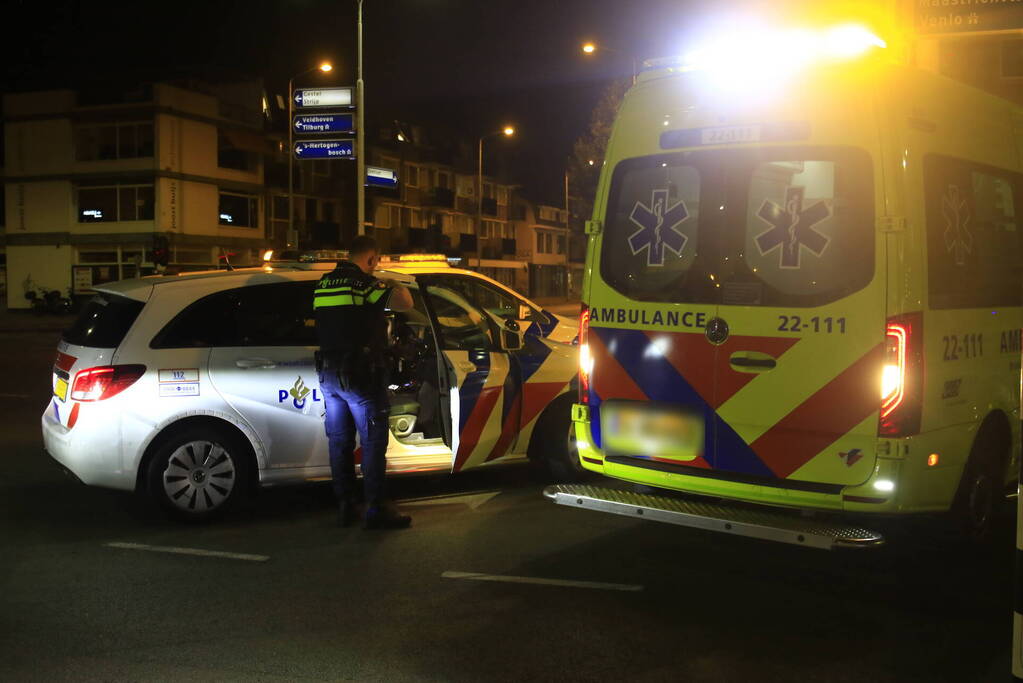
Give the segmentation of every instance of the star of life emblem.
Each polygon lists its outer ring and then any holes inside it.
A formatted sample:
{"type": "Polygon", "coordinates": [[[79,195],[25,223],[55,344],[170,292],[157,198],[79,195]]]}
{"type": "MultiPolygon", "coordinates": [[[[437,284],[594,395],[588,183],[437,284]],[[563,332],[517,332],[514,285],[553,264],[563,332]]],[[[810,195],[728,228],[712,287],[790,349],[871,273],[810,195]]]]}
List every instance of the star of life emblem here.
{"type": "Polygon", "coordinates": [[[959,188],[955,185],[949,185],[941,201],[941,211],[946,223],[946,228],[943,234],[944,243],[948,252],[953,255],[956,265],[962,266],[966,264],[967,255],[972,253],[973,237],[968,228],[970,217],[966,201],[960,197],[959,188]]]}
{"type": "Polygon", "coordinates": [[[671,251],[677,256],[681,256],[689,237],[678,231],[676,227],[690,217],[683,200],[668,207],[668,189],[653,190],[649,207],[637,201],[630,215],[630,221],[639,228],[629,236],[629,246],[634,256],[646,249],[648,266],[664,266],[665,248],[671,251]]]}
{"type": "Polygon", "coordinates": [[[814,226],[831,215],[831,210],[824,200],[818,201],[808,208],[803,208],[805,188],[796,186],[786,188],[784,206],[780,206],[768,199],[764,200],[756,216],[772,226],[755,238],[759,253],[763,256],[776,249],[780,249],[779,266],[783,269],[800,269],[803,247],[818,257],[822,256],[831,239],[819,232],[814,226]]]}

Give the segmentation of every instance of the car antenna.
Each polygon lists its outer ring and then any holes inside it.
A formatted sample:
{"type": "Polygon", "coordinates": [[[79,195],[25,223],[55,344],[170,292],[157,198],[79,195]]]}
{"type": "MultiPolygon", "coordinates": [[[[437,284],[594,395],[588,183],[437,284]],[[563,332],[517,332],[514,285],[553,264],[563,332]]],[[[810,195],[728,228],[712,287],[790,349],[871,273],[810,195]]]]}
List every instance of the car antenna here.
{"type": "Polygon", "coordinates": [[[234,255],[233,253],[229,253],[222,249],[222,254],[219,258],[224,261],[227,271],[233,271],[234,269],[229,260],[230,256],[234,255]]]}

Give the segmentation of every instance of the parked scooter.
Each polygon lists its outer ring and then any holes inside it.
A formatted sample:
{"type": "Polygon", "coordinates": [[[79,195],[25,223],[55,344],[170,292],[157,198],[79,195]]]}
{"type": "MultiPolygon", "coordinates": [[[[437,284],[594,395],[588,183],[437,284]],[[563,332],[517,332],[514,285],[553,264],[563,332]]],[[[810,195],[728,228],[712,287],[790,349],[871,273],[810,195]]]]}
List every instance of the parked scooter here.
{"type": "Polygon", "coordinates": [[[42,298],[34,289],[25,292],[25,298],[30,301],[32,310],[37,314],[68,314],[72,312],[73,304],[72,300],[68,297],[63,296],[59,290],[44,291],[42,298]]]}

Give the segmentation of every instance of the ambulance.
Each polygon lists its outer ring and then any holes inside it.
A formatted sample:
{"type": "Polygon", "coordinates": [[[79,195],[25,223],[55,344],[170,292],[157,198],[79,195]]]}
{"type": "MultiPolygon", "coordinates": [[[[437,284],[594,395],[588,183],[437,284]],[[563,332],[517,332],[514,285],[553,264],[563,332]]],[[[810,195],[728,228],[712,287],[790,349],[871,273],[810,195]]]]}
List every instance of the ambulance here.
{"type": "Polygon", "coordinates": [[[1019,460],[1021,256],[1023,112],[1005,100],[894,59],[883,40],[862,26],[843,25],[818,31],[763,31],[719,40],[682,58],[649,61],[621,106],[610,138],[591,219],[580,325],[580,394],[572,413],[581,468],[639,486],[552,485],[544,493],[558,504],[821,548],[875,545],[884,542],[883,520],[927,513],[946,515],[968,539],[985,538],[1019,460]]]}

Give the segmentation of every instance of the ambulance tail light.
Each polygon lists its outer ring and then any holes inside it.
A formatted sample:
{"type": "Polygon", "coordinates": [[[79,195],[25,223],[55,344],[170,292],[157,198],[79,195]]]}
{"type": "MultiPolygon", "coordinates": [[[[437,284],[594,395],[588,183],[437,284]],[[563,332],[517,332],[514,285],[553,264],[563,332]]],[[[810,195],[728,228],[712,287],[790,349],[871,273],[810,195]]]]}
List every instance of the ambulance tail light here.
{"type": "Polygon", "coordinates": [[[590,314],[588,305],[582,304],[580,316],[578,338],[580,367],[579,372],[579,403],[587,405],[589,398],[590,375],[593,368],[593,360],[588,342],[588,333],[590,314]]]}
{"type": "Polygon", "coordinates": [[[79,371],[76,375],[70,396],[73,400],[87,402],[104,400],[117,395],[137,381],[146,372],[146,366],[138,364],[129,365],[99,366],[79,371]]]}
{"type": "Polygon", "coordinates": [[[881,401],[879,435],[886,437],[900,437],[919,433],[922,407],[923,370],[922,353],[922,314],[914,313],[890,318],[887,323],[881,382],[881,401]]]}

